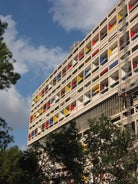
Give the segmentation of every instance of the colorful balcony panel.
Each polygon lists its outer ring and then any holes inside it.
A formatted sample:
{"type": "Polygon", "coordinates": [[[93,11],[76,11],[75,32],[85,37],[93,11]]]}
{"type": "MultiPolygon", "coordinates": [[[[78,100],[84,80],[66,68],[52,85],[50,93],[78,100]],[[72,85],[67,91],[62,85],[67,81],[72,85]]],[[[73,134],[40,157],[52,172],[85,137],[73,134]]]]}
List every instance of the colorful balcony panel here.
{"type": "Polygon", "coordinates": [[[45,103],[43,107],[43,112],[46,112],[46,108],[47,108],[45,103]]]}
{"type": "Polygon", "coordinates": [[[58,121],[58,116],[57,115],[53,117],[54,124],[55,123],[59,122],[58,121]]]}
{"type": "Polygon", "coordinates": [[[85,53],[87,54],[91,49],[91,47],[85,47],[85,53]]]}
{"type": "Polygon", "coordinates": [[[77,83],[76,79],[75,81],[74,79],[72,82],[72,89],[76,87],[77,83]]]}
{"type": "Polygon", "coordinates": [[[71,69],[72,65],[72,63],[69,63],[67,66],[67,70],[71,69]]]}
{"type": "Polygon", "coordinates": [[[49,123],[50,126],[53,125],[53,118],[50,118],[49,123]]]}
{"type": "Polygon", "coordinates": [[[28,137],[29,140],[31,138],[31,134],[29,132],[28,137]]]}
{"type": "Polygon", "coordinates": [[[50,101],[48,101],[47,104],[47,109],[50,108],[50,101]]]}
{"type": "Polygon", "coordinates": [[[98,49],[92,53],[92,57],[93,57],[99,53],[99,49],[98,49]]]}
{"type": "Polygon", "coordinates": [[[66,92],[69,92],[70,90],[70,86],[66,86],[65,89],[66,92]]]}
{"type": "Polygon", "coordinates": [[[30,116],[30,124],[33,120],[33,116],[30,116]]]}
{"type": "Polygon", "coordinates": [[[59,73],[56,78],[56,79],[58,82],[61,78],[61,74],[59,73]]]}
{"type": "Polygon", "coordinates": [[[32,131],[31,136],[34,137],[35,135],[35,131],[32,131]]]}
{"type": "Polygon", "coordinates": [[[102,65],[106,63],[107,61],[107,57],[102,57],[101,55],[100,60],[100,64],[102,65]]]}
{"type": "Polygon", "coordinates": [[[109,64],[109,69],[111,69],[115,67],[117,64],[118,66],[118,60],[117,60],[114,62],[110,65],[109,64]]]}
{"type": "Polygon", "coordinates": [[[42,126],[41,130],[42,129],[43,132],[45,129],[45,123],[43,123],[42,126]]]}
{"type": "Polygon", "coordinates": [[[77,78],[77,82],[80,83],[83,79],[84,78],[80,75],[78,75],[77,78]]]}
{"type": "Polygon", "coordinates": [[[45,124],[45,127],[48,128],[49,127],[49,123],[48,120],[45,124]]]}
{"type": "Polygon", "coordinates": [[[69,109],[65,108],[64,110],[64,114],[65,116],[69,115],[69,109]]]}
{"type": "Polygon", "coordinates": [[[84,56],[84,52],[78,54],[78,59],[81,60],[84,56]]]}
{"type": "Polygon", "coordinates": [[[138,36],[138,30],[137,32],[131,31],[130,34],[132,40],[135,40],[138,36]]]}
{"type": "Polygon", "coordinates": [[[43,113],[43,109],[41,109],[43,108],[39,109],[39,114],[42,114],[43,113]]]}
{"type": "Polygon", "coordinates": [[[101,76],[108,72],[108,67],[104,69],[100,74],[100,76],[101,76]]]}

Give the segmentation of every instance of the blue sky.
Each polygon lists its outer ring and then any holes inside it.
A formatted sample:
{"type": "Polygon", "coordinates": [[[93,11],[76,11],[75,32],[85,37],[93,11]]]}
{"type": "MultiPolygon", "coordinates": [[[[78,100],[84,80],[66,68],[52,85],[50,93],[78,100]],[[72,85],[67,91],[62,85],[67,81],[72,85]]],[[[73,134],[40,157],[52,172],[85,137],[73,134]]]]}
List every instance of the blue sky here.
{"type": "Polygon", "coordinates": [[[90,30],[98,24],[118,0],[20,0],[0,0],[0,20],[8,22],[8,28],[4,36],[5,41],[8,47],[12,52],[16,62],[14,66],[16,71],[21,74],[21,78],[16,85],[7,91],[0,91],[0,116],[4,118],[13,129],[12,133],[15,139],[15,145],[18,145],[21,149],[25,149],[27,146],[27,136],[29,115],[31,103],[31,97],[33,93],[40,85],[66,57],[72,44],[76,41],[82,40],[90,30]]]}

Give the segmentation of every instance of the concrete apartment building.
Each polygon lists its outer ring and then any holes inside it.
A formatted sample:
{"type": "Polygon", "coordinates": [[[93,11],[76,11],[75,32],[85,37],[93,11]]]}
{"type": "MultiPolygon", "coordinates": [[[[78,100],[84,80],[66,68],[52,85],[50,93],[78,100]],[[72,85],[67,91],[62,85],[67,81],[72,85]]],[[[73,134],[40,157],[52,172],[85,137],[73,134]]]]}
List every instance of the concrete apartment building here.
{"type": "Polygon", "coordinates": [[[30,145],[46,136],[46,135],[72,120],[76,121],[80,132],[82,132],[88,128],[87,120],[90,118],[99,117],[102,113],[111,118],[112,123],[121,123],[126,126],[128,125],[137,135],[138,131],[138,0],[120,0],[113,8],[93,30],[80,42],[73,45],[69,55],[61,64],[41,85],[34,93],[32,97],[32,104],[30,114],[30,118],[28,134],[28,145],[30,145]]]}

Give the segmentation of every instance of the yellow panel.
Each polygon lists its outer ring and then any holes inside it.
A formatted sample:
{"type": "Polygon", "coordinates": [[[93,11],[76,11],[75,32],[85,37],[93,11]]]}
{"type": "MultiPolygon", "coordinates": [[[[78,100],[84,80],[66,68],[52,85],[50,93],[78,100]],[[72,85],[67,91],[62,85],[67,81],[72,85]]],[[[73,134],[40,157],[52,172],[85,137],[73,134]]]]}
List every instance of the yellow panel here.
{"type": "Polygon", "coordinates": [[[41,96],[39,95],[37,95],[37,100],[40,100],[41,98],[41,96]]]}
{"type": "Polygon", "coordinates": [[[79,83],[82,79],[83,78],[79,75],[77,78],[77,80],[79,83]]]}
{"type": "Polygon", "coordinates": [[[64,114],[67,115],[69,114],[69,110],[68,109],[64,109],[64,114]]]}
{"type": "Polygon", "coordinates": [[[35,97],[34,100],[34,102],[37,102],[37,97],[35,97]]]}
{"type": "Polygon", "coordinates": [[[58,117],[56,116],[55,115],[53,119],[55,123],[58,121],[58,117]]]}
{"type": "Polygon", "coordinates": [[[109,56],[113,55],[112,54],[112,50],[110,48],[108,51],[109,56]]]}
{"type": "Polygon", "coordinates": [[[122,18],[122,17],[119,13],[118,15],[118,20],[121,20],[122,18]]]}
{"type": "Polygon", "coordinates": [[[39,109],[39,110],[40,115],[43,111],[43,109],[39,109]]]}
{"type": "Polygon", "coordinates": [[[70,89],[69,85],[68,87],[67,85],[65,88],[66,91],[69,91],[70,89]]]}
{"type": "Polygon", "coordinates": [[[85,53],[87,53],[90,49],[91,48],[85,47],[85,53]]]}
{"type": "Polygon", "coordinates": [[[97,85],[93,87],[93,89],[94,91],[99,89],[99,84],[97,84],[97,85]]]}
{"type": "Polygon", "coordinates": [[[94,94],[98,93],[100,90],[101,89],[96,89],[94,92],[94,94]]]}

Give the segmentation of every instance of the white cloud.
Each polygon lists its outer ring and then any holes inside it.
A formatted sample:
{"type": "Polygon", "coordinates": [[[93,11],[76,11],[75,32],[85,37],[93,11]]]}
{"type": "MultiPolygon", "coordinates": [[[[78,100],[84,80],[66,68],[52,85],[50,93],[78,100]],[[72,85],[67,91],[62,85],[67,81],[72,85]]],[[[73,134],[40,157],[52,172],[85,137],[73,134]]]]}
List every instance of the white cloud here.
{"type": "Polygon", "coordinates": [[[64,52],[61,47],[56,47],[52,49],[48,49],[48,48],[42,45],[41,45],[37,47],[33,46],[29,41],[29,39],[23,37],[19,37],[18,32],[16,29],[16,24],[11,15],[7,15],[9,16],[0,16],[0,19],[8,23],[8,28],[5,33],[4,36],[5,41],[9,49],[12,51],[14,58],[17,62],[15,64],[15,68],[18,73],[23,74],[27,72],[32,71],[31,69],[35,67],[35,70],[40,70],[40,69],[46,73],[50,68],[50,70],[53,69],[59,65],[63,60],[66,56],[68,54],[64,52]]]}
{"type": "Polygon", "coordinates": [[[15,88],[16,87],[11,87],[8,91],[4,91],[4,90],[0,92],[0,117],[4,118],[12,128],[16,128],[21,127],[28,124],[29,114],[30,103],[31,99],[30,98],[26,98],[22,97],[19,93],[15,88]]]}
{"type": "Polygon", "coordinates": [[[110,9],[117,1],[118,0],[67,0],[69,1],[61,0],[49,0],[49,2],[52,2],[53,8],[52,6],[51,11],[53,14],[53,20],[63,27],[65,29],[68,31],[73,30],[90,31],[90,29],[94,26],[100,21],[102,20],[103,16],[105,16],[110,9]]]}

